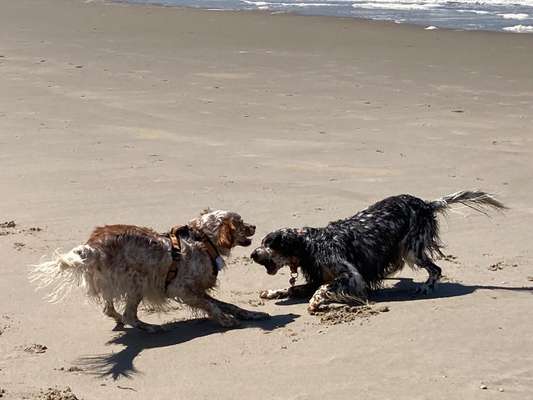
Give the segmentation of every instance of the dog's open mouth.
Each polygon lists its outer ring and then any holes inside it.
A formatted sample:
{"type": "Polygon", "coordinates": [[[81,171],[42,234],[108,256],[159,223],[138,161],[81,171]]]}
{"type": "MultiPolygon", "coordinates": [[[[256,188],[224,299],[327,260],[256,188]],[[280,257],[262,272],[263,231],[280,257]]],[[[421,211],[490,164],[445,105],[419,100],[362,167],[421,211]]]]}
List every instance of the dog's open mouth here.
{"type": "Polygon", "coordinates": [[[267,272],[267,274],[272,275],[276,275],[276,274],[279,269],[277,265],[271,260],[264,260],[261,264],[264,266],[267,272]]]}
{"type": "Polygon", "coordinates": [[[275,275],[277,273],[278,269],[276,265],[272,260],[267,258],[263,259],[259,259],[256,257],[252,256],[252,259],[257,263],[264,266],[267,272],[267,274],[271,275],[275,275]]]}
{"type": "Polygon", "coordinates": [[[276,266],[274,265],[270,266],[265,266],[267,273],[267,274],[272,275],[276,275],[276,274],[278,270],[276,266]]]}

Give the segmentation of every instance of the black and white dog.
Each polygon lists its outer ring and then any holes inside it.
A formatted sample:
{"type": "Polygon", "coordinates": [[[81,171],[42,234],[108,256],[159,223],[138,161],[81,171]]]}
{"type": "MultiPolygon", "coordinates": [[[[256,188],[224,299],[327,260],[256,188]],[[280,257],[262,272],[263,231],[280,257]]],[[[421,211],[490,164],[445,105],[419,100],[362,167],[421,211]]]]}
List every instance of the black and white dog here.
{"type": "Polygon", "coordinates": [[[442,255],[437,214],[446,212],[452,204],[460,203],[482,213],[488,208],[502,210],[506,207],[491,195],[481,191],[460,191],[429,202],[410,195],[393,196],[380,201],[349,218],[332,222],[322,228],[282,229],[270,233],[263,238],[261,246],[252,251],[251,257],[254,261],[266,267],[267,273],[273,275],[283,266],[289,266],[293,277],[301,269],[307,284],[293,286],[295,279],[291,278],[291,288],[276,290],[267,290],[259,294],[261,298],[269,299],[311,297],[308,310],[312,312],[326,308],[328,303],[360,304],[365,302],[369,290],[378,288],[384,278],[402,269],[406,261],[411,267],[417,266],[427,270],[429,278],[418,291],[426,294],[435,289],[442,270],[432,261],[436,255],[442,255]]]}

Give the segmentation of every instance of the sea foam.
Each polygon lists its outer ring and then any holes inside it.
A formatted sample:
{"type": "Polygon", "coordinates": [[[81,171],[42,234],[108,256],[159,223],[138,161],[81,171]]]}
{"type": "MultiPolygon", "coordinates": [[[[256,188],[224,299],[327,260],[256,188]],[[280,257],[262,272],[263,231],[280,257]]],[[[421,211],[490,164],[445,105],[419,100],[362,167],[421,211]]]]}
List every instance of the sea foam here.
{"type": "Polygon", "coordinates": [[[300,14],[351,17],[416,24],[424,27],[433,26],[452,29],[506,31],[524,33],[533,33],[530,28],[533,24],[533,0],[116,0],[137,3],[158,3],[164,5],[188,6],[220,10],[267,10],[271,13],[295,12],[300,14]],[[510,21],[520,21],[520,25],[508,26],[510,21]]]}
{"type": "Polygon", "coordinates": [[[533,26],[525,25],[516,25],[514,26],[508,27],[504,27],[503,30],[506,31],[516,33],[533,33],[533,26]]]}
{"type": "Polygon", "coordinates": [[[439,4],[433,3],[422,4],[414,3],[407,3],[397,2],[383,3],[379,2],[377,3],[356,3],[352,4],[352,8],[371,9],[375,9],[398,10],[427,10],[433,8],[439,7],[439,4]]]}
{"type": "Polygon", "coordinates": [[[506,14],[498,14],[498,16],[503,17],[501,18],[507,19],[524,20],[529,18],[529,14],[521,13],[516,14],[510,13],[506,14]]]}

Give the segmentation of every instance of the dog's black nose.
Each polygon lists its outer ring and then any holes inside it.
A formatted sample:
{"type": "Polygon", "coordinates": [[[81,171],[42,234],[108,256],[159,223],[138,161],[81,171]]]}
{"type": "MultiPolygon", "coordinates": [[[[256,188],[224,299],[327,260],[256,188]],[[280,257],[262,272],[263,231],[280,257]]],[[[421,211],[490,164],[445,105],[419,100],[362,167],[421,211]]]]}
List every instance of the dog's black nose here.
{"type": "Polygon", "coordinates": [[[252,260],[257,261],[258,257],[259,257],[258,250],[259,249],[255,249],[251,254],[250,256],[252,260]]]}

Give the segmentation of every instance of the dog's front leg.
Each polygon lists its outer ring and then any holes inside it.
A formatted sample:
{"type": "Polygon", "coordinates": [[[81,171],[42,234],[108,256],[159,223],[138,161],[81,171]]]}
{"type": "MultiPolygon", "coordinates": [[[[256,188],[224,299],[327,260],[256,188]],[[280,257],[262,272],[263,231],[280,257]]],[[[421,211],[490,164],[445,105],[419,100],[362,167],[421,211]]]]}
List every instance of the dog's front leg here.
{"type": "Polygon", "coordinates": [[[263,299],[280,299],[287,298],[289,295],[289,290],[288,288],[286,289],[273,289],[265,290],[260,292],[259,297],[263,299]]]}
{"type": "Polygon", "coordinates": [[[239,321],[232,315],[230,313],[224,312],[215,299],[212,298],[204,293],[188,292],[184,292],[180,297],[183,302],[191,307],[198,308],[206,312],[208,316],[222,326],[227,328],[239,326],[239,321]]]}
{"type": "Polygon", "coordinates": [[[104,302],[104,308],[103,310],[104,314],[114,319],[116,323],[115,329],[113,330],[119,330],[123,328],[124,324],[122,316],[116,310],[114,306],[113,299],[105,299],[104,302]]]}
{"type": "Polygon", "coordinates": [[[318,285],[307,283],[309,284],[297,285],[293,286],[289,288],[288,289],[288,297],[291,298],[297,299],[302,298],[309,298],[316,290],[318,286],[318,285]]]}
{"type": "Polygon", "coordinates": [[[263,312],[256,312],[243,309],[235,305],[218,300],[213,298],[208,295],[206,295],[209,301],[216,303],[224,312],[231,314],[236,317],[243,320],[258,320],[270,318],[270,314],[263,312]]]}
{"type": "Polygon", "coordinates": [[[366,304],[366,285],[358,273],[354,275],[346,273],[345,272],[332,281],[319,287],[313,295],[309,303],[308,310],[311,313],[327,310],[327,304],[332,303],[337,303],[353,305],[359,305],[366,304]]]}
{"type": "Polygon", "coordinates": [[[272,299],[295,298],[307,298],[311,296],[316,289],[316,285],[306,284],[293,286],[285,289],[280,289],[266,290],[261,292],[259,296],[264,299],[272,299]]]}

